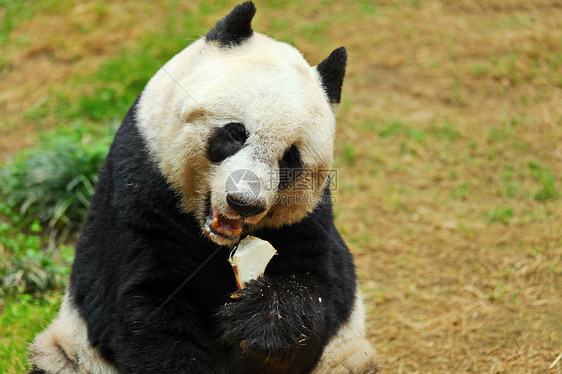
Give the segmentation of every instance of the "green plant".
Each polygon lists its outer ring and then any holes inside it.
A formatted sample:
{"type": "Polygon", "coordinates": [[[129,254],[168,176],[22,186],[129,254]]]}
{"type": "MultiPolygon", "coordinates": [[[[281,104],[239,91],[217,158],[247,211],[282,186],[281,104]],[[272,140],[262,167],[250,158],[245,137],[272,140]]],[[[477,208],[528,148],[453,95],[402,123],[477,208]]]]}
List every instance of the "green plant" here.
{"type": "Polygon", "coordinates": [[[9,296],[0,300],[0,373],[24,373],[31,370],[31,364],[26,360],[29,344],[36,335],[45,328],[48,321],[55,316],[62,300],[62,292],[50,292],[39,295],[19,294],[15,296],[9,296]]]}
{"type": "Polygon", "coordinates": [[[403,123],[399,120],[392,122],[391,124],[384,128],[379,131],[379,136],[384,137],[395,135],[401,131],[404,127],[403,123]]]}
{"type": "Polygon", "coordinates": [[[512,217],[514,216],[514,212],[512,207],[507,206],[501,206],[494,209],[487,211],[486,214],[490,222],[501,222],[505,224],[507,224],[512,217]]]}
{"type": "Polygon", "coordinates": [[[101,164],[107,153],[109,138],[103,139],[97,144],[91,144],[87,136],[78,136],[74,133],[70,135],[51,136],[50,139],[45,139],[39,147],[20,154],[5,168],[0,171],[0,195],[3,199],[6,207],[18,213],[18,218],[27,224],[36,220],[47,225],[48,231],[52,239],[61,234],[63,238],[72,230],[78,228],[83,219],[93,193],[95,181],[101,164]]]}
{"type": "Polygon", "coordinates": [[[0,255],[2,260],[0,264],[0,296],[28,293],[35,294],[62,288],[65,284],[73,258],[74,251],[72,247],[63,245],[52,246],[44,250],[45,245],[42,233],[43,229],[38,221],[34,221],[27,230],[22,230],[22,224],[16,222],[23,222],[20,215],[3,204],[0,204],[0,215],[4,217],[3,222],[0,222],[0,255]]]}
{"type": "Polygon", "coordinates": [[[502,182],[505,189],[506,195],[511,198],[516,196],[517,192],[520,188],[521,183],[517,180],[515,180],[515,169],[512,165],[508,165],[504,167],[502,178],[502,182]]]}
{"type": "Polygon", "coordinates": [[[344,146],[343,158],[344,162],[351,165],[351,164],[355,163],[355,162],[357,158],[357,150],[356,148],[353,144],[349,143],[344,146]]]}
{"type": "Polygon", "coordinates": [[[532,177],[538,182],[540,183],[540,188],[534,195],[535,200],[539,201],[543,201],[557,198],[559,194],[556,185],[556,179],[554,175],[550,174],[550,172],[536,161],[530,161],[528,165],[530,169],[532,177]]]}
{"type": "Polygon", "coordinates": [[[456,129],[452,123],[446,120],[442,126],[432,126],[429,131],[436,137],[441,140],[455,141],[463,138],[463,135],[456,129]]]}

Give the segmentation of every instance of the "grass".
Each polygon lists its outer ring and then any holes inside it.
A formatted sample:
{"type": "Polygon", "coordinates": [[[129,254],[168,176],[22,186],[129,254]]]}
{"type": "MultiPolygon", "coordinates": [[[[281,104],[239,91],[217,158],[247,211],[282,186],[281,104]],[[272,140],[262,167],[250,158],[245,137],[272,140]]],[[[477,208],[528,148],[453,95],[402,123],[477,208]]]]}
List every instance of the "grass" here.
{"type": "Polygon", "coordinates": [[[486,216],[487,216],[490,222],[500,222],[506,224],[508,223],[510,218],[514,216],[514,212],[512,207],[507,206],[501,206],[486,212],[486,216]]]}
{"type": "Polygon", "coordinates": [[[59,234],[64,238],[73,230],[77,229],[83,220],[93,192],[98,171],[107,152],[113,130],[94,142],[92,138],[81,125],[74,125],[71,132],[65,134],[60,131],[55,135],[45,136],[40,145],[33,149],[19,154],[0,174],[0,195],[8,209],[16,210],[24,220],[23,224],[38,221],[46,226],[53,242],[59,234]]]}
{"type": "MultiPolygon", "coordinates": [[[[1,222],[0,227],[2,256],[3,260],[0,266],[0,296],[6,297],[24,293],[29,294],[40,293],[59,289],[65,285],[69,274],[69,266],[72,262],[73,254],[73,249],[60,243],[56,248],[51,247],[48,251],[42,249],[41,227],[38,222],[34,222],[31,226],[28,233],[21,232],[18,227],[7,222],[1,222]]],[[[3,215],[7,216],[10,211],[3,210],[3,215]]]]}
{"type": "Polygon", "coordinates": [[[4,306],[0,315],[0,328],[2,332],[0,336],[0,367],[4,373],[20,373],[28,371],[30,368],[27,359],[27,348],[30,341],[47,326],[48,321],[55,315],[62,301],[61,291],[32,296],[25,294],[16,297],[12,297],[4,300],[4,306]]]}
{"type": "MultiPolygon", "coordinates": [[[[562,347],[561,313],[562,245],[562,157],[562,105],[558,91],[562,83],[562,10],[557,7],[518,0],[502,3],[463,0],[439,4],[408,0],[377,2],[288,1],[259,3],[254,29],[296,45],[312,64],[322,61],[333,49],[345,44],[350,57],[340,108],[335,162],[338,172],[336,216],[339,229],[353,251],[368,312],[369,334],[387,373],[442,372],[546,372],[562,347]]],[[[91,0],[85,2],[19,1],[0,3],[5,8],[0,36],[0,77],[4,93],[0,93],[0,155],[11,182],[0,185],[13,191],[10,199],[3,198],[0,225],[2,298],[0,302],[0,372],[20,372],[26,364],[25,350],[32,337],[55,315],[72,259],[72,245],[49,244],[49,221],[54,228],[79,226],[95,173],[113,131],[148,79],[167,60],[195,37],[204,34],[235,2],[198,2],[162,1],[139,3],[134,10],[127,3],[91,0]],[[41,173],[56,178],[56,190],[50,182],[37,190],[33,179],[41,173]],[[33,195],[42,197],[44,206],[28,199],[33,195]]]]}
{"type": "Polygon", "coordinates": [[[2,0],[0,3],[0,7],[3,11],[2,21],[0,28],[0,45],[4,45],[8,42],[10,34],[20,23],[33,17],[33,10],[26,6],[26,1],[16,1],[2,0]]]}
{"type": "Polygon", "coordinates": [[[27,359],[27,347],[35,335],[44,329],[56,313],[62,299],[62,294],[67,283],[74,254],[74,248],[59,243],[46,249],[45,236],[41,233],[44,229],[37,220],[27,225],[25,217],[7,207],[4,203],[0,201],[0,350],[0,371],[6,373],[26,372],[30,369],[27,359]]]}
{"type": "Polygon", "coordinates": [[[534,193],[535,200],[539,201],[543,201],[556,198],[559,196],[560,192],[559,188],[557,188],[557,183],[556,176],[552,174],[535,160],[531,160],[528,164],[532,177],[540,184],[539,190],[534,193]]]}

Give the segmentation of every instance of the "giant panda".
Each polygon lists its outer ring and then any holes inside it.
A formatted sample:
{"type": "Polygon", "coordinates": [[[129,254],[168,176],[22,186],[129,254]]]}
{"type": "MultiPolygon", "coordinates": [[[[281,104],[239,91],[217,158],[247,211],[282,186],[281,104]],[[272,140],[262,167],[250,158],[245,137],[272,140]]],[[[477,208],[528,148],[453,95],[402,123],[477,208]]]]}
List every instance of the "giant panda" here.
{"type": "Polygon", "coordinates": [[[31,344],[32,373],[250,373],[376,373],[375,352],[365,337],[364,310],[357,288],[353,258],[334,226],[329,188],[335,126],[334,110],[340,100],[347,56],[343,46],[312,68],[294,47],[252,31],[251,23],[256,10],[251,1],[238,5],[207,34],[176,55],[155,74],[126,115],[100,171],[95,192],[77,246],[69,286],[57,318],[31,344]],[[264,274],[239,290],[227,258],[238,242],[248,234],[269,241],[277,251],[264,274]],[[235,191],[224,187],[238,170],[250,171],[253,179],[235,191]]]}

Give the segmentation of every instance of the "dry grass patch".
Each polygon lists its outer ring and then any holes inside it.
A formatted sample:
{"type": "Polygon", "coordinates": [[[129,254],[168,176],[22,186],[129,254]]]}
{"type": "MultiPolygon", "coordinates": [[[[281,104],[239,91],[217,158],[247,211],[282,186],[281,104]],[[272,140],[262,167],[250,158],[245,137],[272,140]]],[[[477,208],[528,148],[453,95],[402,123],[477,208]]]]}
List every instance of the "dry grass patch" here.
{"type": "MultiPolygon", "coordinates": [[[[165,23],[166,18],[172,10],[165,4],[157,2],[108,2],[92,0],[78,2],[64,1],[57,5],[47,2],[27,5],[35,8],[36,15],[30,20],[25,21],[12,33],[1,58],[3,65],[0,75],[3,89],[0,93],[0,109],[3,114],[0,130],[0,160],[5,159],[16,151],[34,144],[38,132],[51,128],[59,119],[55,117],[44,119],[30,118],[24,114],[47,104],[58,95],[73,95],[77,98],[77,92],[87,92],[87,86],[75,87],[70,78],[78,76],[87,76],[94,73],[104,61],[134,47],[143,35],[155,31],[165,23]]],[[[189,12],[193,6],[186,1],[173,5],[176,12],[189,12]]]]}

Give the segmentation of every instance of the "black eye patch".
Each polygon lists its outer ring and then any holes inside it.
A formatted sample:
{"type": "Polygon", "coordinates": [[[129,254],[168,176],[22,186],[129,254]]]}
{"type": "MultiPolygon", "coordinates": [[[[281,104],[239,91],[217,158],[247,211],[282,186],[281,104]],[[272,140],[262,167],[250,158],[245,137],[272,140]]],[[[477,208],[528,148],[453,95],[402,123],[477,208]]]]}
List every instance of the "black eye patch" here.
{"type": "Polygon", "coordinates": [[[235,154],[244,146],[248,135],[243,124],[239,123],[229,123],[222,127],[214,129],[208,140],[206,151],[208,159],[213,163],[218,163],[235,154]]]}
{"type": "Polygon", "coordinates": [[[279,171],[280,179],[278,187],[279,191],[285,189],[291,185],[301,172],[303,167],[302,161],[300,156],[300,152],[296,145],[293,145],[287,149],[282,157],[279,161],[279,171]]]}

